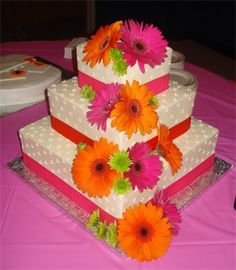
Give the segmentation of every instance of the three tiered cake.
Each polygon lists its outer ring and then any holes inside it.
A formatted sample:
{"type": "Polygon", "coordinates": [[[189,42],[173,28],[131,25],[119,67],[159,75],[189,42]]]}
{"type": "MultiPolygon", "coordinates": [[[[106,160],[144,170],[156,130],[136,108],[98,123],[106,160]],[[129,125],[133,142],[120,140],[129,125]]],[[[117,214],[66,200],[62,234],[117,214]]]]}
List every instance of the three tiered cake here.
{"type": "Polygon", "coordinates": [[[174,235],[178,232],[178,224],[181,220],[177,207],[171,202],[171,198],[192,183],[196,178],[213,165],[218,130],[192,117],[192,112],[196,91],[190,87],[186,87],[174,81],[169,81],[169,70],[172,51],[157,27],[129,20],[125,22],[119,21],[101,28],[87,42],[77,46],[78,77],[51,86],[48,90],[51,115],[27,126],[20,130],[24,162],[27,166],[90,214],[87,225],[98,237],[105,240],[112,246],[120,249],[129,256],[140,261],[148,261],[164,255],[174,235]]]}

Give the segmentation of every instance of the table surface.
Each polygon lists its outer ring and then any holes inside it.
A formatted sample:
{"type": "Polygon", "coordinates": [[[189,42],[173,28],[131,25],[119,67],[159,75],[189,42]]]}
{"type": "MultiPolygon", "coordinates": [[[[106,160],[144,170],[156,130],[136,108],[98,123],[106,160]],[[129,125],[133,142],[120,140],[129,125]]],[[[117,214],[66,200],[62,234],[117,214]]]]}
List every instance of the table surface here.
{"type": "MultiPolygon", "coordinates": [[[[235,84],[209,71],[187,63],[185,68],[197,76],[199,85],[193,112],[193,116],[206,122],[218,128],[220,132],[215,154],[226,161],[231,163],[234,167],[223,176],[213,186],[191,205],[182,211],[182,219],[181,230],[178,236],[174,238],[172,244],[164,257],[156,261],[145,263],[139,263],[128,258],[120,256],[112,252],[96,240],[60,209],[34,191],[31,187],[20,179],[14,172],[7,168],[6,163],[22,155],[17,131],[26,125],[47,115],[48,111],[46,101],[1,118],[1,153],[0,212],[1,216],[0,225],[1,248],[0,253],[0,269],[7,269],[142,269],[171,269],[175,270],[182,269],[236,269],[235,257],[236,251],[236,225],[235,212],[233,205],[236,192],[236,171],[235,167],[236,159],[235,102],[235,84]]],[[[33,42],[13,42],[2,44],[1,54],[16,53],[42,57],[63,67],[72,70],[72,62],[63,58],[64,48],[68,41],[37,41],[33,42]]]]}

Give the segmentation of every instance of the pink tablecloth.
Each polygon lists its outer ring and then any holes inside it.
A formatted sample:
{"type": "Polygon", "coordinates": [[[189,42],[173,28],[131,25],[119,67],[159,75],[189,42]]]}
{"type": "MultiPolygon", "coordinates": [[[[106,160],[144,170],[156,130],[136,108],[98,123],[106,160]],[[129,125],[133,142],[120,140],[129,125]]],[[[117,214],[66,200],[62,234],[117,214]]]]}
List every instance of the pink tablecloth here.
{"type": "MultiPolygon", "coordinates": [[[[166,256],[157,261],[142,264],[116,255],[93,238],[61,210],[42,197],[26,184],[13,172],[6,167],[6,163],[21,155],[21,151],[17,131],[22,127],[48,114],[47,106],[44,102],[8,116],[1,119],[1,228],[1,269],[120,269],[171,269],[175,270],[182,269],[236,269],[235,258],[236,245],[235,244],[236,212],[233,208],[233,203],[236,192],[236,168],[232,169],[221,178],[218,183],[182,212],[183,221],[180,234],[175,238],[166,256]]],[[[216,152],[218,156],[235,165],[236,161],[235,155],[236,151],[235,140],[236,135],[235,124],[235,89],[232,83],[210,72],[187,63],[186,68],[197,76],[199,83],[199,87],[195,105],[193,115],[220,129],[220,136],[217,146],[216,152]]],[[[54,41],[52,42],[29,42],[7,43],[2,45],[2,54],[17,53],[36,55],[47,59],[68,69],[72,69],[71,61],[63,59],[63,49],[67,41],[54,41]]]]}

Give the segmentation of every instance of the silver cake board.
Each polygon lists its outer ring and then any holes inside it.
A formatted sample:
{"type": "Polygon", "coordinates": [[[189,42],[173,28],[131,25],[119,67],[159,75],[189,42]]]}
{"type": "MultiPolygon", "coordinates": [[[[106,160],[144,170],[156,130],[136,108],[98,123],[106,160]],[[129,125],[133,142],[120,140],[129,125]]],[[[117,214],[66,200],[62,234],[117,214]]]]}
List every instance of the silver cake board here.
{"type": "MultiPolygon", "coordinates": [[[[23,162],[21,157],[12,161],[7,164],[8,167],[19,175],[22,180],[30,184],[39,194],[48,199],[55,204],[65,211],[68,215],[74,219],[85,229],[90,214],[80,207],[52,185],[40,177],[33,171],[28,168],[23,162]]],[[[210,167],[210,168],[201,175],[195,179],[192,183],[176,194],[171,198],[171,202],[175,203],[178,209],[182,210],[183,209],[195,200],[207,190],[214,184],[216,183],[219,178],[231,168],[231,164],[221,159],[216,157],[214,161],[214,165],[210,167]]],[[[106,242],[101,240],[102,243],[109,247],[113,250],[106,242]]],[[[119,248],[114,250],[119,252],[117,253],[121,253],[119,248]]]]}

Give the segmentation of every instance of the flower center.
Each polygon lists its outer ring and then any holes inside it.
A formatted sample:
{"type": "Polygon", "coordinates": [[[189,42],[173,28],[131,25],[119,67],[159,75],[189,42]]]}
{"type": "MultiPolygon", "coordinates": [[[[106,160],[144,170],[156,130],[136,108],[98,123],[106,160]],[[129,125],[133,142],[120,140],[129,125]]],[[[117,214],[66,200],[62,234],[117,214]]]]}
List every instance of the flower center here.
{"type": "Polygon", "coordinates": [[[151,239],[153,235],[153,228],[148,224],[144,224],[140,226],[138,230],[138,235],[140,240],[145,241],[151,240],[151,239]]]}
{"type": "Polygon", "coordinates": [[[139,117],[141,113],[141,108],[140,104],[138,100],[133,99],[133,100],[130,101],[128,105],[128,110],[131,115],[131,116],[135,117],[139,117]]]}
{"type": "Polygon", "coordinates": [[[135,40],[133,43],[133,48],[136,53],[141,54],[145,53],[147,51],[147,47],[145,43],[141,40],[135,40]]]}
{"type": "Polygon", "coordinates": [[[20,70],[17,70],[13,73],[18,74],[22,73],[21,72],[20,70]]]}
{"type": "Polygon", "coordinates": [[[100,171],[103,170],[103,166],[104,167],[102,163],[98,163],[97,165],[96,163],[96,171],[100,171]]]}
{"type": "Polygon", "coordinates": [[[141,228],[140,230],[140,234],[144,237],[146,237],[147,236],[149,232],[148,232],[147,228],[141,228]]]}
{"type": "Polygon", "coordinates": [[[142,168],[141,164],[137,162],[134,164],[135,171],[136,170],[138,172],[140,172],[142,168]]]}
{"type": "Polygon", "coordinates": [[[103,50],[106,48],[109,43],[109,38],[107,38],[104,40],[103,41],[100,45],[100,49],[103,50]]]}
{"type": "Polygon", "coordinates": [[[93,163],[92,167],[93,173],[97,174],[95,175],[99,175],[103,174],[106,169],[107,166],[104,160],[100,159],[96,160],[93,163]]]}
{"type": "Polygon", "coordinates": [[[117,101],[113,98],[109,100],[108,99],[108,103],[107,101],[105,108],[105,111],[109,111],[113,109],[114,105],[114,103],[117,101]]]}

